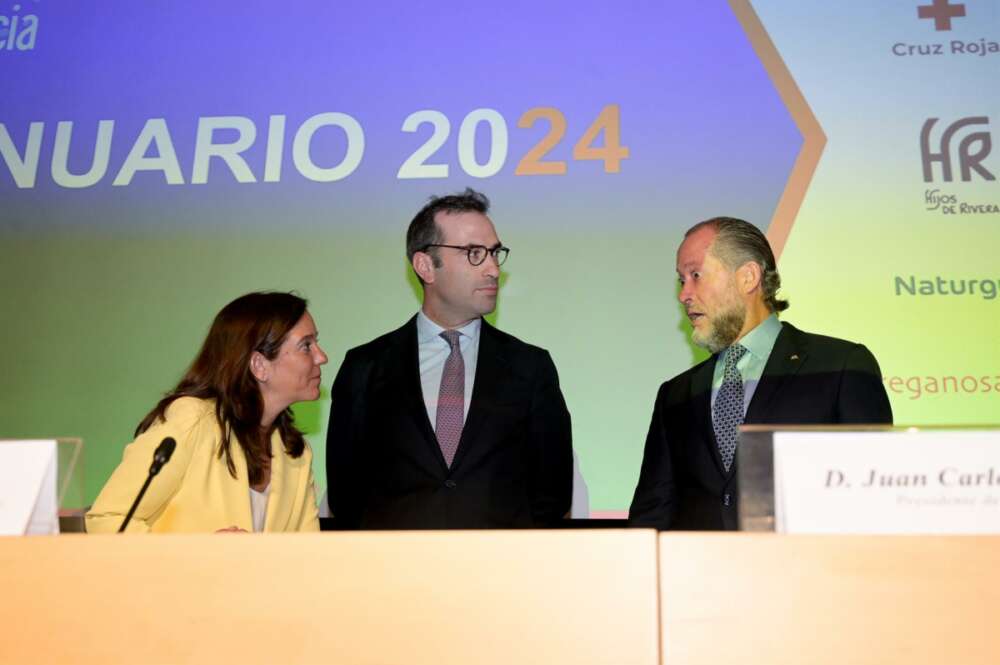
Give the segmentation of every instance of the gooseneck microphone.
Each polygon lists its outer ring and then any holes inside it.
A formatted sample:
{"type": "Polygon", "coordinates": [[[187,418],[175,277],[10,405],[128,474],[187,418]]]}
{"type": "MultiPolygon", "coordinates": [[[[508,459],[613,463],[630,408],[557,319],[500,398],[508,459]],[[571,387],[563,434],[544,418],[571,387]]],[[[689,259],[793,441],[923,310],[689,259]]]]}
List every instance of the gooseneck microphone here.
{"type": "Polygon", "coordinates": [[[166,437],[161,442],[155,451],[148,475],[138,495],[134,501],[117,533],[124,532],[137,507],[148,488],[153,477],[158,474],[164,465],[169,461],[176,446],[176,440],[172,437],[166,437]]]}

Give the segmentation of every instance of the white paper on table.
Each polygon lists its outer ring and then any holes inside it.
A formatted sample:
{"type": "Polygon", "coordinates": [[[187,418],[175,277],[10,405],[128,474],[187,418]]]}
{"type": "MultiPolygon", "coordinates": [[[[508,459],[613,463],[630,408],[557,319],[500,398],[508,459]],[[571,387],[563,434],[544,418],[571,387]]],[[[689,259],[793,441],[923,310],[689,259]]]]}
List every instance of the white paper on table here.
{"type": "Polygon", "coordinates": [[[1000,431],[949,431],[841,432],[776,432],[773,437],[775,480],[775,530],[792,533],[1000,533],[1000,431]]]}
{"type": "Polygon", "coordinates": [[[0,441],[0,535],[47,534],[58,533],[57,468],[57,442],[53,440],[27,440],[23,441],[0,441]]]}

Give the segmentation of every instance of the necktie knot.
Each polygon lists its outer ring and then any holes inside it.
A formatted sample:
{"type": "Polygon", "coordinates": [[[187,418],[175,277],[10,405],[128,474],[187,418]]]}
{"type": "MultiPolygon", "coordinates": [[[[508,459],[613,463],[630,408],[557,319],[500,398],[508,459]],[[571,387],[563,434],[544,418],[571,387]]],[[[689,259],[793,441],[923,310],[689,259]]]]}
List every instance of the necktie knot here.
{"type": "Polygon", "coordinates": [[[730,347],[726,358],[725,367],[734,367],[747,352],[746,348],[740,344],[736,343],[730,347]]]}
{"type": "Polygon", "coordinates": [[[448,343],[451,350],[454,351],[459,342],[460,337],[460,333],[456,330],[446,330],[440,333],[440,337],[441,337],[448,343]]]}

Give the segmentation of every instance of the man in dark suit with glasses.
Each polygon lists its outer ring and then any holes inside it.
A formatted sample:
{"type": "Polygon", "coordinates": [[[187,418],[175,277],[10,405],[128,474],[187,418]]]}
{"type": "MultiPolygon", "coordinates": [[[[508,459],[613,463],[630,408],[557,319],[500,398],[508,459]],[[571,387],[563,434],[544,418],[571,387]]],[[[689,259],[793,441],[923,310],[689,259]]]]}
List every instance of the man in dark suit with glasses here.
{"type": "Polygon", "coordinates": [[[529,528],[553,525],[569,512],[572,487],[571,420],[559,387],[557,372],[548,352],[495,329],[481,317],[495,310],[501,265],[509,255],[487,214],[490,201],[483,195],[468,188],[461,194],[433,198],[414,216],[407,233],[407,255],[425,294],[421,310],[400,328],[347,352],[334,383],[327,443],[327,472],[331,511],[341,527],[372,529],[529,528]]]}

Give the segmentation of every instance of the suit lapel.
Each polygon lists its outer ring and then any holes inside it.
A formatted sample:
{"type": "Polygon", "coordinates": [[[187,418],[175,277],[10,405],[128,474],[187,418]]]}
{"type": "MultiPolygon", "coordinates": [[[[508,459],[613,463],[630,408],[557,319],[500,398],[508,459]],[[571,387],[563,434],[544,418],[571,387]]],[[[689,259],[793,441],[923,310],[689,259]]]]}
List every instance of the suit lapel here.
{"type": "Polygon", "coordinates": [[[712,384],[715,366],[719,354],[715,354],[701,365],[694,373],[692,377],[692,400],[695,411],[695,431],[705,432],[706,434],[702,441],[707,446],[718,471],[723,476],[727,475],[719,450],[714,431],[711,408],[712,384]]]}
{"type": "Polygon", "coordinates": [[[402,398],[407,417],[411,418],[423,439],[422,444],[428,446],[442,467],[446,466],[428,414],[421,383],[416,318],[415,315],[404,327],[398,344],[394,348],[393,356],[388,365],[389,371],[398,373],[397,379],[402,388],[402,398]]]}
{"type": "Polygon", "coordinates": [[[744,423],[753,423],[768,422],[768,408],[787,380],[798,372],[806,360],[807,354],[796,334],[796,329],[788,324],[784,323],[769,357],[746,414],[744,423]]]}
{"type": "Polygon", "coordinates": [[[501,353],[494,330],[484,319],[481,326],[477,361],[471,402],[455,457],[452,464],[452,469],[458,467],[476,440],[488,416],[490,410],[489,405],[495,403],[498,396],[499,387],[505,384],[502,377],[506,364],[501,353]]]}

